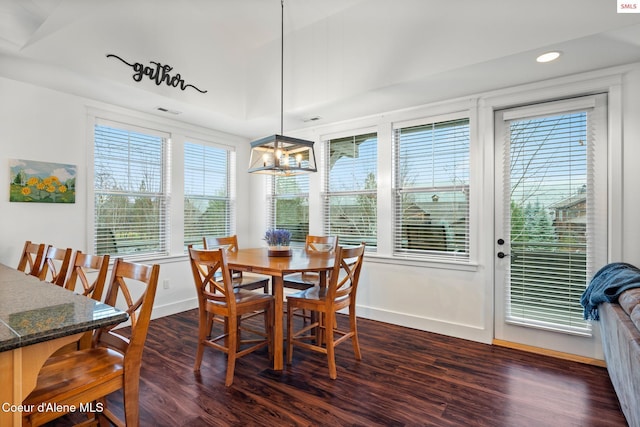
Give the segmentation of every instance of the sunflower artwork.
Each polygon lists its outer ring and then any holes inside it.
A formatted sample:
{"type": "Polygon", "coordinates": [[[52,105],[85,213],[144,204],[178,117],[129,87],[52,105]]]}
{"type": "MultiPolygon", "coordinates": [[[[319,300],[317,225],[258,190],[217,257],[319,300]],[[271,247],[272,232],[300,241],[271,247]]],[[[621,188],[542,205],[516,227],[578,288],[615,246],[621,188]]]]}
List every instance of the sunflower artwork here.
{"type": "Polygon", "coordinates": [[[76,166],[74,165],[15,159],[9,159],[10,171],[10,202],[68,203],[75,203],[76,166]]]}

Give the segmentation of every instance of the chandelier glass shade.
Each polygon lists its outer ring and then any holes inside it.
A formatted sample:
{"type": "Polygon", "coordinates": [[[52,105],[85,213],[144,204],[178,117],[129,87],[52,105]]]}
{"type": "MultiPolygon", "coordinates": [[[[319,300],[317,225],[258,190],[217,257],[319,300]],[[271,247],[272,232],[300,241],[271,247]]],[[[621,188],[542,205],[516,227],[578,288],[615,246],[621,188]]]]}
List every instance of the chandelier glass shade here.
{"type": "Polygon", "coordinates": [[[313,147],[314,142],[301,139],[276,134],[255,141],[251,143],[251,152],[249,172],[278,175],[293,175],[311,172],[317,172],[315,155],[313,147]]]}

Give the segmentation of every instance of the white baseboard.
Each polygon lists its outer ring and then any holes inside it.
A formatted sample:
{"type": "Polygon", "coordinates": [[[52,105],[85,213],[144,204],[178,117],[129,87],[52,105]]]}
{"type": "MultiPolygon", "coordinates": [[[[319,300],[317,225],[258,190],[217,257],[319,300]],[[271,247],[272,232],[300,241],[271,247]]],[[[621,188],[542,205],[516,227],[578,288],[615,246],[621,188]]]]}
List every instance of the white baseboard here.
{"type": "MultiPolygon", "coordinates": [[[[492,343],[493,338],[491,330],[486,330],[479,327],[457,323],[448,322],[440,320],[396,312],[358,305],[357,308],[357,315],[363,318],[411,328],[425,331],[488,344],[492,343]]],[[[174,302],[160,306],[154,306],[152,317],[154,319],[175,314],[197,308],[198,304],[196,298],[192,298],[174,302]]]]}
{"type": "Polygon", "coordinates": [[[364,318],[420,330],[459,338],[489,344],[493,341],[493,331],[472,325],[448,322],[443,320],[417,316],[405,313],[395,312],[369,307],[357,305],[357,315],[364,318]]]}
{"type": "Polygon", "coordinates": [[[197,298],[191,298],[184,300],[170,303],[159,306],[154,306],[152,314],[152,319],[154,319],[171,315],[190,310],[198,307],[198,303],[197,298]]]}

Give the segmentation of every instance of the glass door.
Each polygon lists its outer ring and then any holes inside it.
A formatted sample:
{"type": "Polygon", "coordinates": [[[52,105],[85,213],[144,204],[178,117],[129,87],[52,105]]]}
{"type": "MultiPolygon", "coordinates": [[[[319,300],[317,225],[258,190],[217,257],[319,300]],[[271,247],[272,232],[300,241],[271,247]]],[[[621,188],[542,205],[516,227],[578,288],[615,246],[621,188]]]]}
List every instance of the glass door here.
{"type": "Polygon", "coordinates": [[[580,297],[595,269],[606,261],[607,188],[606,183],[607,154],[606,147],[606,96],[598,95],[501,111],[496,112],[496,211],[495,262],[496,294],[495,339],[585,356],[594,358],[594,342],[590,323],[584,320],[580,297]]]}

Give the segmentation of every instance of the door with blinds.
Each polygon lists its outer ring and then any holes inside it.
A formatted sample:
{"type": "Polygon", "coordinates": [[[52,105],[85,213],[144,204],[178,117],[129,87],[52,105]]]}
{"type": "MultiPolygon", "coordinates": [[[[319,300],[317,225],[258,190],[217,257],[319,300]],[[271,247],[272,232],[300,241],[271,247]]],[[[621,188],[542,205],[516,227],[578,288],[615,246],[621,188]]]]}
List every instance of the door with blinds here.
{"type": "Polygon", "coordinates": [[[596,95],[499,111],[495,115],[496,130],[495,285],[495,339],[594,358],[598,346],[590,323],[584,320],[580,298],[594,272],[606,262],[607,234],[607,164],[606,95],[596,95]]]}

